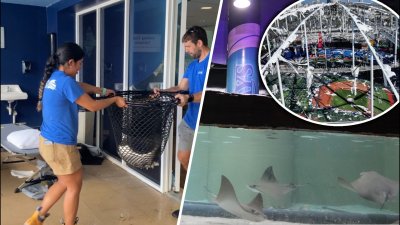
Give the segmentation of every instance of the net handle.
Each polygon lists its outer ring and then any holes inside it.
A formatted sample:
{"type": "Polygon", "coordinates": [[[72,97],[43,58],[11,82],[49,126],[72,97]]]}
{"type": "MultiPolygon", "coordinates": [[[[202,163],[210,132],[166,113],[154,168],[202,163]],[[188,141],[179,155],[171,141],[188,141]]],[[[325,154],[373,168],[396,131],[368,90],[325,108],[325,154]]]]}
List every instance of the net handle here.
{"type": "MultiPolygon", "coordinates": [[[[122,96],[129,94],[149,94],[153,93],[153,91],[145,90],[138,90],[134,91],[130,90],[132,91],[116,91],[115,94],[116,92],[115,96],[122,96]]],[[[171,92],[167,91],[159,91],[159,93],[166,94],[189,94],[189,91],[180,90],[180,91],[171,92]]],[[[114,97],[114,95],[112,94],[107,96],[102,96],[94,97],[95,100],[98,100],[114,97]]]]}

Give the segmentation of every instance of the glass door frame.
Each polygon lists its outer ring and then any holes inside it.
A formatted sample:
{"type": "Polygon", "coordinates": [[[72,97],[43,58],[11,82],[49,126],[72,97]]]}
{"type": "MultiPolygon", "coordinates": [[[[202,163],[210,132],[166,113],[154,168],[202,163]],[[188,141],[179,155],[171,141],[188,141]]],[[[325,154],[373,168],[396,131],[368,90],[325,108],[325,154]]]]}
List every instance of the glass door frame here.
{"type": "MultiPolygon", "coordinates": [[[[178,8],[178,0],[166,0],[166,9],[165,28],[164,51],[164,65],[163,72],[164,76],[163,81],[163,87],[167,88],[168,87],[175,86],[176,56],[176,39],[177,37],[176,32],[177,28],[178,8]]],[[[161,192],[165,192],[173,190],[173,178],[172,174],[173,160],[173,148],[174,150],[173,141],[173,133],[175,132],[170,132],[170,136],[166,145],[166,150],[162,155],[161,160],[165,165],[161,167],[161,171],[160,182],[161,184],[165,183],[167,185],[160,187],[162,188],[161,192]]],[[[178,123],[175,123],[171,129],[176,129],[178,123]]],[[[178,109],[181,107],[177,107],[178,109]]]]}
{"type": "MultiPolygon", "coordinates": [[[[124,2],[125,6],[124,11],[124,41],[123,64],[123,90],[129,90],[128,84],[129,36],[130,0],[110,0],[77,12],[75,15],[75,42],[82,45],[82,15],[96,11],[96,86],[102,86],[101,74],[104,72],[101,64],[103,40],[103,31],[104,27],[102,10],[106,7],[117,3],[124,2]]],[[[176,54],[176,38],[178,6],[178,0],[166,0],[165,29],[164,50],[163,87],[168,87],[175,86],[175,78],[176,64],[175,60],[176,54]]],[[[123,160],[118,160],[111,156],[105,153],[107,159],[119,166],[142,181],[160,192],[164,193],[173,190],[175,190],[172,177],[172,170],[173,148],[173,132],[171,132],[169,139],[161,158],[160,169],[160,184],[157,184],[133,169],[129,168],[123,160]]],[[[103,110],[96,113],[96,146],[100,146],[100,140],[102,128],[101,118],[104,114],[103,110]]],[[[82,75],[80,71],[76,78],[77,82],[82,80],[82,75]]],[[[178,122],[180,122],[180,117],[178,111],[178,122]]],[[[180,167],[179,161],[176,161],[176,163],[180,167]]],[[[176,129],[176,124],[174,124],[173,129],[176,129]]],[[[181,109],[178,107],[181,116],[181,109]]],[[[183,74],[180,70],[178,74],[183,74]]],[[[180,48],[181,52],[184,49],[180,48]]],[[[174,181],[178,180],[179,185],[179,178],[174,181]]],[[[182,1],[187,2],[187,0],[182,1]]],[[[186,21],[186,12],[185,19],[186,21]]]]}
{"type": "MultiPolygon", "coordinates": [[[[176,151],[175,158],[175,166],[174,164],[175,177],[173,183],[173,192],[180,192],[180,185],[181,165],[177,155],[177,151],[179,150],[178,142],[179,144],[179,137],[180,136],[176,135],[176,140],[175,147],[176,151]]],[[[181,8],[179,38],[178,36],[179,43],[181,43],[180,38],[184,35],[186,31],[187,17],[187,0],[180,0],[181,8]]],[[[178,52],[178,63],[177,67],[178,73],[178,83],[183,77],[185,66],[185,52],[184,48],[182,44],[177,46],[178,52]]],[[[176,134],[178,134],[178,126],[182,120],[183,116],[183,112],[182,107],[178,107],[177,112],[175,131],[176,134]]],[[[179,1],[177,1],[176,6],[178,7],[179,1]]],[[[175,27],[175,30],[178,30],[178,27],[175,27]]],[[[177,13],[178,15],[178,8],[177,13]]]]}

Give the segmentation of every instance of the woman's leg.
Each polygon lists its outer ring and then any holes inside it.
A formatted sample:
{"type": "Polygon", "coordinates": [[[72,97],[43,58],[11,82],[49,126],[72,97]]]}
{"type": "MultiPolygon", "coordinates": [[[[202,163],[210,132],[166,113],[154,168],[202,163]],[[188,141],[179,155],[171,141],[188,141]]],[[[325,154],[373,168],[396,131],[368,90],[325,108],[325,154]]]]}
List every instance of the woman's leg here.
{"type": "Polygon", "coordinates": [[[41,204],[41,209],[39,214],[42,216],[44,216],[50,209],[60,198],[65,192],[67,189],[67,188],[64,184],[59,181],[59,177],[58,176],[58,181],[53,184],[45,195],[43,200],[41,204]]]}
{"type": "Polygon", "coordinates": [[[40,136],[40,140],[39,151],[43,158],[52,169],[55,174],[68,174],[66,175],[57,175],[58,180],[50,187],[43,200],[41,205],[25,223],[25,225],[34,225],[41,224],[47,215],[47,213],[50,209],[61,197],[64,193],[64,209],[65,225],[74,225],[79,203],[79,197],[82,185],[83,173],[82,165],[80,159],[80,155],[75,145],[67,145],[59,144],[46,140],[40,136]],[[75,171],[71,175],[71,171],[75,171]]]}
{"type": "Polygon", "coordinates": [[[67,190],[67,186],[62,182],[60,182],[60,178],[58,175],[58,181],[53,184],[49,189],[45,195],[43,200],[40,206],[33,214],[24,224],[25,225],[39,225],[43,224],[44,219],[49,215],[47,213],[53,205],[57,202],[66,191],[67,190]]]}
{"type": "Polygon", "coordinates": [[[58,182],[60,182],[60,184],[65,186],[66,188],[64,199],[64,221],[65,225],[74,225],[76,216],[77,214],[79,203],[79,198],[82,185],[83,174],[83,170],[81,167],[80,169],[72,174],[68,175],[62,175],[58,176],[58,182]]]}

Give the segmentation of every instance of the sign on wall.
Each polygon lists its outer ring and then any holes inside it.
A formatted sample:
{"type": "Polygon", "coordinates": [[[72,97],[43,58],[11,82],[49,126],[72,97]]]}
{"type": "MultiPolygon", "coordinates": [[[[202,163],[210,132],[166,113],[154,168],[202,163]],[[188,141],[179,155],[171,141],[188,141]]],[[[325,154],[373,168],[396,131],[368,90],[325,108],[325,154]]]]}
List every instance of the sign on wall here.
{"type": "Polygon", "coordinates": [[[134,34],[132,44],[133,42],[133,51],[136,52],[160,52],[161,50],[161,38],[159,34],[134,34]]]}

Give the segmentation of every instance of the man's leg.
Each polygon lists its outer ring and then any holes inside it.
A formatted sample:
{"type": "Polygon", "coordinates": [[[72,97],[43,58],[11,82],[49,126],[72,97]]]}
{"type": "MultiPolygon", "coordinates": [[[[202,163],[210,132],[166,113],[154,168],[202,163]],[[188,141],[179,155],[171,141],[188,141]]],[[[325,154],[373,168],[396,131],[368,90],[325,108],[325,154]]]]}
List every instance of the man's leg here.
{"type": "Polygon", "coordinates": [[[187,171],[189,163],[191,152],[190,150],[179,150],[178,153],[178,158],[181,163],[181,164],[186,171],[187,171]]]}
{"type": "Polygon", "coordinates": [[[178,128],[179,141],[178,150],[177,156],[182,165],[185,170],[189,169],[188,168],[191,152],[192,145],[194,134],[194,130],[190,128],[184,120],[183,119],[178,128]]]}
{"type": "MultiPolygon", "coordinates": [[[[194,134],[194,130],[193,130],[188,126],[184,120],[183,119],[179,125],[178,130],[179,141],[178,146],[179,149],[177,155],[180,162],[183,168],[187,171],[189,163],[190,158],[193,139],[194,134]]],[[[179,210],[180,209],[176,210],[172,213],[172,216],[177,218],[179,215],[179,210]]]]}
{"type": "MultiPolygon", "coordinates": [[[[179,150],[178,153],[178,158],[183,168],[187,171],[190,157],[191,151],[190,153],[190,149],[188,150],[179,150]]],[[[172,212],[172,214],[173,217],[178,218],[179,214],[179,209],[176,210],[172,212]]]]}

